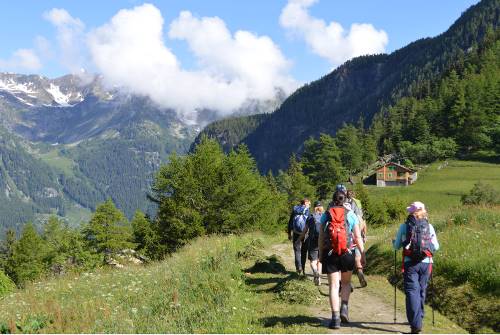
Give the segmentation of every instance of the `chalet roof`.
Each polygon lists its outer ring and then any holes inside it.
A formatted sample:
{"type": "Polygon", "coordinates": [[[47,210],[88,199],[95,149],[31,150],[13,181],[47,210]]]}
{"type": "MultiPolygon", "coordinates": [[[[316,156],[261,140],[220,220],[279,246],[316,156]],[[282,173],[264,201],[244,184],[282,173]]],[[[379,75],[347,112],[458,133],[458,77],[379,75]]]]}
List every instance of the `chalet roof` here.
{"type": "Polygon", "coordinates": [[[379,167],[379,169],[385,166],[390,166],[390,165],[398,167],[402,169],[407,172],[415,172],[415,170],[409,168],[394,162],[389,162],[379,167]]]}

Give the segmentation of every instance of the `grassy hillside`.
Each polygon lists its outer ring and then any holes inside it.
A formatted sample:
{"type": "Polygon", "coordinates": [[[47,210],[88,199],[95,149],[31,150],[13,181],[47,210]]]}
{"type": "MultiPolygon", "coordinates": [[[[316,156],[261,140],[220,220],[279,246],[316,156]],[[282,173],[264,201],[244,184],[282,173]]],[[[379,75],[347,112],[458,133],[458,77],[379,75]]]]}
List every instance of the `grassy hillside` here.
{"type": "MultiPolygon", "coordinates": [[[[448,165],[441,163],[434,163],[420,172],[418,183],[406,188],[369,188],[370,196],[398,198],[407,203],[418,200],[424,202],[428,208],[431,223],[435,226],[442,249],[435,254],[435,290],[430,292],[435,294],[436,308],[468,330],[475,332],[500,331],[498,311],[500,307],[500,270],[499,266],[500,252],[497,242],[500,238],[498,227],[500,220],[500,208],[476,208],[461,206],[460,196],[467,193],[479,179],[500,191],[500,166],[487,163],[450,161],[448,165]]],[[[393,268],[393,253],[390,247],[391,240],[395,235],[399,223],[371,230],[370,235],[374,235],[376,243],[370,247],[368,254],[370,272],[389,276],[393,268]]],[[[401,258],[398,252],[399,263],[401,258]]]]}
{"type": "Polygon", "coordinates": [[[450,208],[460,206],[460,199],[462,195],[467,193],[472,189],[473,185],[479,181],[492,185],[496,189],[500,191],[500,166],[495,164],[467,161],[458,161],[452,160],[447,163],[441,162],[434,163],[426,167],[418,172],[418,181],[409,187],[391,187],[381,188],[373,186],[369,188],[370,194],[379,197],[392,197],[400,199],[407,203],[414,201],[422,201],[427,205],[430,216],[436,218],[436,217],[443,218],[450,213],[450,208]]]}

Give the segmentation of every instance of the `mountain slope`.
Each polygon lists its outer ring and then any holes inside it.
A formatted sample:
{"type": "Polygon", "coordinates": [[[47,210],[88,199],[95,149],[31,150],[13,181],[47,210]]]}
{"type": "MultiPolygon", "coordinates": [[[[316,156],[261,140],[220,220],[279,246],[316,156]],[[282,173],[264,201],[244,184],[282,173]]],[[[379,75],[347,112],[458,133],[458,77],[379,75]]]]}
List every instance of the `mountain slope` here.
{"type": "Polygon", "coordinates": [[[311,136],[316,136],[322,133],[333,134],[346,122],[355,122],[361,117],[369,123],[374,115],[381,107],[394,102],[401,97],[431,89],[431,83],[437,79],[453,64],[472,48],[476,48],[481,42],[490,26],[495,29],[499,26],[500,0],[484,0],[467,10],[446,32],[436,37],[419,40],[388,55],[362,56],[347,62],[326,76],[297,90],[268,118],[247,136],[241,139],[246,144],[257,161],[261,171],[274,170],[286,167],[290,154],[301,150],[302,143],[311,136]]]}

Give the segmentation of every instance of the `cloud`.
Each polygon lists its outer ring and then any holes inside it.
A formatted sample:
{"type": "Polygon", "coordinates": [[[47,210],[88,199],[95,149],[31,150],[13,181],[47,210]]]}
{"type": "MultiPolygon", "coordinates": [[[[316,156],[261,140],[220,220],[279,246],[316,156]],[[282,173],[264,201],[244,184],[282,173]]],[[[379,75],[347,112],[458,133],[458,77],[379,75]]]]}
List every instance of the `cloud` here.
{"type": "Polygon", "coordinates": [[[347,60],[357,56],[370,54],[383,53],[388,42],[388,37],[386,32],[382,30],[378,30],[368,23],[353,23],[348,32],[338,23],[333,21],[327,24],[324,20],[316,18],[310,15],[308,9],[318,0],[289,0],[287,4],[283,9],[280,16],[280,22],[281,26],[304,39],[314,53],[326,59],[334,66],[338,66],[347,60]]]}
{"type": "Polygon", "coordinates": [[[277,45],[267,36],[258,36],[247,31],[239,30],[232,35],[222,20],[217,17],[196,18],[188,11],[183,11],[170,25],[169,37],[174,39],[185,40],[196,57],[201,67],[207,70],[212,75],[229,82],[240,81],[244,83],[249,97],[257,99],[270,99],[274,97],[276,88],[280,88],[288,93],[297,85],[288,73],[291,64],[284,56],[277,45]]]}
{"type": "Polygon", "coordinates": [[[289,63],[269,37],[264,36],[260,37],[245,31],[237,31],[233,36],[220,18],[194,18],[190,12],[182,12],[177,19],[172,22],[169,33],[170,38],[185,40],[199,62],[199,69],[189,71],[184,69],[175,55],[164,43],[163,29],[164,21],[159,10],[154,5],[146,4],[135,8],[121,10],[106,24],[90,32],[87,39],[91,60],[98,70],[109,84],[126,88],[135,93],[146,95],[163,106],[173,108],[187,115],[198,109],[213,109],[223,113],[228,113],[236,109],[250,99],[272,99],[279,88],[289,93],[296,85],[293,79],[287,74],[289,63]]]}
{"type": "Polygon", "coordinates": [[[33,49],[18,49],[13,53],[9,59],[0,59],[0,69],[4,70],[13,71],[22,71],[26,70],[31,71],[39,70],[42,66],[41,62],[39,58],[33,49]]]}
{"type": "Polygon", "coordinates": [[[56,37],[59,45],[60,62],[72,73],[79,73],[87,64],[86,50],[82,46],[85,39],[85,24],[80,19],[72,17],[65,9],[55,8],[44,13],[43,17],[58,29],[56,37]]]}

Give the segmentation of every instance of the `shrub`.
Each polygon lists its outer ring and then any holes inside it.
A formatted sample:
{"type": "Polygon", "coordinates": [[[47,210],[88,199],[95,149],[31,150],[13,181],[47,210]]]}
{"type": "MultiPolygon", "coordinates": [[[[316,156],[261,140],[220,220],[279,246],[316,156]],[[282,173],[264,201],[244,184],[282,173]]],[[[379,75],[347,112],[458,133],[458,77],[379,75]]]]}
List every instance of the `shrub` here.
{"type": "Polygon", "coordinates": [[[492,185],[481,183],[483,182],[479,181],[474,186],[468,195],[463,195],[461,200],[463,204],[468,205],[496,205],[500,204],[500,193],[491,186],[492,185]]]}
{"type": "Polygon", "coordinates": [[[11,279],[6,275],[5,275],[3,271],[0,270],[0,297],[1,297],[11,292],[15,289],[15,285],[11,279]]]}

